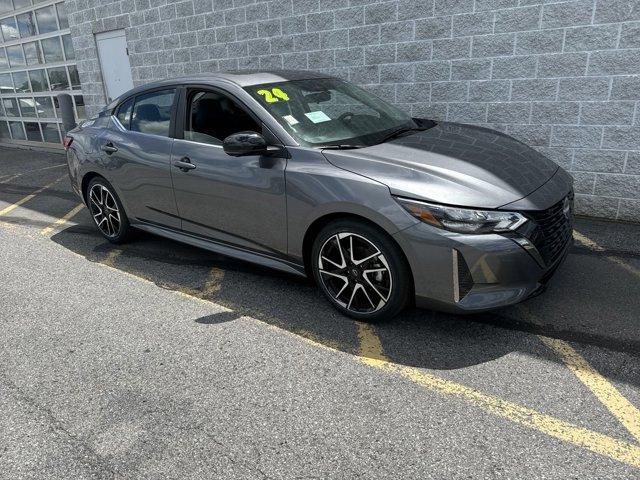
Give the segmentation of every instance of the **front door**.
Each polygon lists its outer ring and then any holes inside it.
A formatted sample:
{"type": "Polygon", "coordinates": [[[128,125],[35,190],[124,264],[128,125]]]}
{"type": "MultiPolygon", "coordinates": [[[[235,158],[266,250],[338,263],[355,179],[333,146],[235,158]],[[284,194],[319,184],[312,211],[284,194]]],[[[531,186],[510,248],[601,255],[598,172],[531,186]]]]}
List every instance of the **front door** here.
{"type": "Polygon", "coordinates": [[[236,100],[222,91],[192,89],[187,92],[184,113],[184,139],[175,139],[172,154],[172,174],[175,196],[184,231],[265,254],[279,256],[286,253],[286,219],[285,174],[286,159],[260,156],[236,157],[227,155],[222,148],[222,142],[228,135],[243,131],[263,132],[263,125],[236,100]],[[192,164],[189,168],[184,168],[185,163],[192,164]]]}

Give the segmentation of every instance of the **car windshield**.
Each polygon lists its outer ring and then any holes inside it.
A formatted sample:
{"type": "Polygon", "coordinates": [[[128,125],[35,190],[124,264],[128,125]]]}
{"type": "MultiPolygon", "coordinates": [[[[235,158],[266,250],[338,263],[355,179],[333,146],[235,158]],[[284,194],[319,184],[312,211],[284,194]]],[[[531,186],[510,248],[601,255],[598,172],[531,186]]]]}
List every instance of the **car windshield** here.
{"type": "Polygon", "coordinates": [[[372,145],[382,142],[391,134],[399,130],[417,128],[416,124],[409,115],[374,95],[350,83],[334,78],[323,78],[288,81],[250,86],[245,89],[301,144],[307,146],[323,146],[342,145],[355,147],[372,145]]]}

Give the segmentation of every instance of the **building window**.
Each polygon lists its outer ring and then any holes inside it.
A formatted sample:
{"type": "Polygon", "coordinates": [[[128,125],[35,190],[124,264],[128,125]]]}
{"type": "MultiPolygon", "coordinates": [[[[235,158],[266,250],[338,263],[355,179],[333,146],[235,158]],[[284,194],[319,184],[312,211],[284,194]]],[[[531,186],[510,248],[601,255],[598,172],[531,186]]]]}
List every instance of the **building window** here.
{"type": "Polygon", "coordinates": [[[33,12],[27,12],[16,17],[19,34],[21,38],[25,38],[31,36],[37,35],[33,12]]]}
{"type": "Polygon", "coordinates": [[[72,94],[74,108],[78,120],[86,118],[84,100],[80,92],[81,85],[75,61],[75,54],[69,30],[69,24],[64,2],[29,0],[0,0],[0,142],[16,141],[21,142],[42,142],[60,144],[61,140],[60,131],[61,119],[56,95],[65,92],[72,94]]]}
{"type": "Polygon", "coordinates": [[[62,47],[60,41],[60,37],[51,37],[41,41],[42,48],[45,62],[48,63],[54,63],[63,61],[64,59],[62,51],[62,47]]]}
{"type": "Polygon", "coordinates": [[[14,45],[6,48],[6,50],[10,68],[22,67],[26,65],[22,47],[21,45],[14,45]]]}
{"type": "Polygon", "coordinates": [[[15,91],[19,93],[29,92],[31,91],[29,83],[28,75],[26,71],[22,71],[18,72],[12,73],[13,77],[13,82],[15,87],[15,91]]]}
{"type": "Polygon", "coordinates": [[[47,6],[49,7],[42,8],[35,11],[39,33],[41,34],[53,32],[59,29],[57,24],[55,10],[53,6],[47,6]]]}
{"type": "Polygon", "coordinates": [[[16,22],[15,17],[9,17],[4,19],[0,20],[0,30],[5,42],[13,40],[19,38],[19,34],[16,22]]]}
{"type": "Polygon", "coordinates": [[[11,130],[11,135],[14,140],[26,140],[26,137],[22,123],[23,122],[19,122],[13,121],[14,122],[9,122],[10,132],[11,130]]]}
{"type": "Polygon", "coordinates": [[[38,64],[43,63],[43,59],[39,44],[39,42],[31,42],[23,44],[23,48],[27,65],[34,65],[38,64]]]}

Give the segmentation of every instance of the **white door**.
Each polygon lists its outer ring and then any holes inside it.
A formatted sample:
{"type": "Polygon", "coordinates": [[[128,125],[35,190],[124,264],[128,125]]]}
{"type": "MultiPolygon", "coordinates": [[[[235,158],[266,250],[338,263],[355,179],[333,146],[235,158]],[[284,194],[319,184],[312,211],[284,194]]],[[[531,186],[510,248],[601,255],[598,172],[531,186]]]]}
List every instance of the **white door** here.
{"type": "Polygon", "coordinates": [[[119,96],[123,93],[133,88],[133,82],[128,54],[126,39],[124,30],[117,30],[96,34],[96,40],[104,85],[108,103],[119,96]]]}

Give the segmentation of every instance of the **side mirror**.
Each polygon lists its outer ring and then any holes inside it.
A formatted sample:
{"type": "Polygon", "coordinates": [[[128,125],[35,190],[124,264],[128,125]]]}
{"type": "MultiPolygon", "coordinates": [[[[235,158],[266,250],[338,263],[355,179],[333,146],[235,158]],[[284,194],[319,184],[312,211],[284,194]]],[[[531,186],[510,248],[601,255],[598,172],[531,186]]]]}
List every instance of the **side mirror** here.
{"type": "Polygon", "coordinates": [[[223,148],[228,155],[240,157],[240,156],[265,155],[269,150],[266,140],[262,135],[256,132],[248,131],[233,134],[224,139],[223,148]]]}

